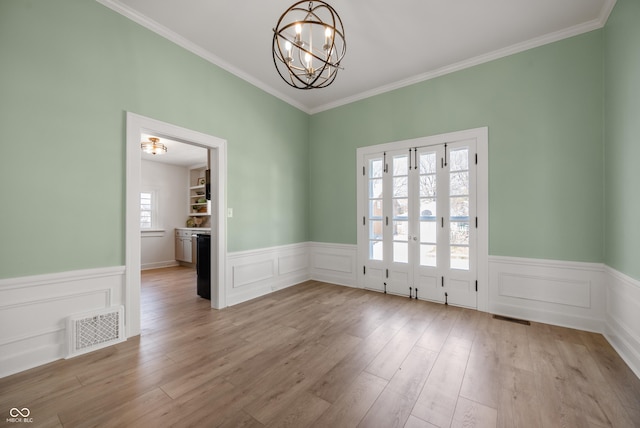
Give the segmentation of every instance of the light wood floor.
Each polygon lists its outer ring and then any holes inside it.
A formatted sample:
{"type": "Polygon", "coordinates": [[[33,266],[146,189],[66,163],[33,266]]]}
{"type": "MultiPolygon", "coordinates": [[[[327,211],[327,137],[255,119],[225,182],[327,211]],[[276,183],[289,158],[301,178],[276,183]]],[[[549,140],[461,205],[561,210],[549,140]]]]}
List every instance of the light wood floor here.
{"type": "Polygon", "coordinates": [[[222,311],[209,310],[209,302],[196,297],[194,271],[183,267],[143,272],[142,307],[143,335],[112,347],[69,360],[63,360],[0,379],[0,425],[19,426],[5,421],[11,407],[29,407],[34,427],[163,427],[167,426],[230,427],[459,427],[640,427],[640,382],[601,335],[534,323],[529,326],[493,319],[489,314],[310,281],[222,311]]]}

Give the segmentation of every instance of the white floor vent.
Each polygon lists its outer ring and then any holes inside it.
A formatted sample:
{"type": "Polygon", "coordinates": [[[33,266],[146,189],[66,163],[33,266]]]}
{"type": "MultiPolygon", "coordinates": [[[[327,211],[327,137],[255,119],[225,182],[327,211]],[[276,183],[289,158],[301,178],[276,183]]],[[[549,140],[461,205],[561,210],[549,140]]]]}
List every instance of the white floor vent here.
{"type": "Polygon", "coordinates": [[[122,305],[81,314],[73,315],[68,318],[68,352],[67,359],[102,348],[124,341],[124,309],[122,305]]]}

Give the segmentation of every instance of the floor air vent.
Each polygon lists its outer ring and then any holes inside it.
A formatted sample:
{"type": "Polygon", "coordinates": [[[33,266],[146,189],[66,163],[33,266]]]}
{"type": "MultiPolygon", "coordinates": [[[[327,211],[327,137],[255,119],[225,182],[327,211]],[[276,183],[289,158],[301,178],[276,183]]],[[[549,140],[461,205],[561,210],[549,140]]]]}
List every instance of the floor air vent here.
{"type": "Polygon", "coordinates": [[[86,313],[74,315],[68,318],[68,353],[67,358],[73,357],[124,341],[124,307],[118,306],[86,313]]]}
{"type": "Polygon", "coordinates": [[[530,325],[530,322],[526,320],[524,320],[508,317],[497,315],[493,315],[494,320],[495,319],[507,321],[521,324],[526,325],[530,325]]]}

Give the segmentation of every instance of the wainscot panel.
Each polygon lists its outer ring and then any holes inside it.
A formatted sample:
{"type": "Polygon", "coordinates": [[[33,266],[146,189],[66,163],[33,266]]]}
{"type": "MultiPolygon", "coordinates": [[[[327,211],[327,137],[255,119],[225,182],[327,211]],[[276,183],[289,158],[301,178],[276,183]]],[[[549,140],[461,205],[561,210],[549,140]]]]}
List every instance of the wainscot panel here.
{"type": "Polygon", "coordinates": [[[226,282],[227,304],[231,306],[310,279],[309,272],[309,252],[307,243],[290,245],[232,253],[227,255],[227,278],[226,282]]]}
{"type": "Polygon", "coordinates": [[[357,245],[335,244],[312,242],[309,245],[310,250],[311,268],[311,278],[315,280],[352,287],[357,287],[357,274],[356,270],[357,254],[357,245]]]}
{"type": "Polygon", "coordinates": [[[604,334],[607,339],[640,379],[640,282],[621,273],[609,267],[605,268],[607,287],[607,313],[605,330],[604,334]]]}
{"type": "Polygon", "coordinates": [[[604,283],[604,266],[600,264],[490,256],[489,261],[489,275],[490,283],[489,308],[490,312],[501,315],[595,332],[603,332],[606,307],[605,303],[606,295],[604,283]]]}
{"type": "Polygon", "coordinates": [[[5,376],[65,357],[67,349],[66,336],[66,319],[71,315],[92,310],[105,308],[124,303],[124,267],[112,267],[6,279],[0,280],[0,325],[5,326],[0,331],[0,378],[5,376]]]}

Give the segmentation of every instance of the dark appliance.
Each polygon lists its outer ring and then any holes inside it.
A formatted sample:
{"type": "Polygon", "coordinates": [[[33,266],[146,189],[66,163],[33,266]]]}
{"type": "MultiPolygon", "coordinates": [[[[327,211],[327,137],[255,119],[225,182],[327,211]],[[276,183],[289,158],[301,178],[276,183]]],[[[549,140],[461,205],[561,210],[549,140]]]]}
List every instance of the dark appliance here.
{"type": "Polygon", "coordinates": [[[197,264],[196,268],[197,272],[197,294],[203,298],[211,300],[211,295],[210,291],[211,283],[210,279],[211,275],[210,262],[211,257],[210,244],[211,238],[209,234],[197,234],[197,264]]]}

